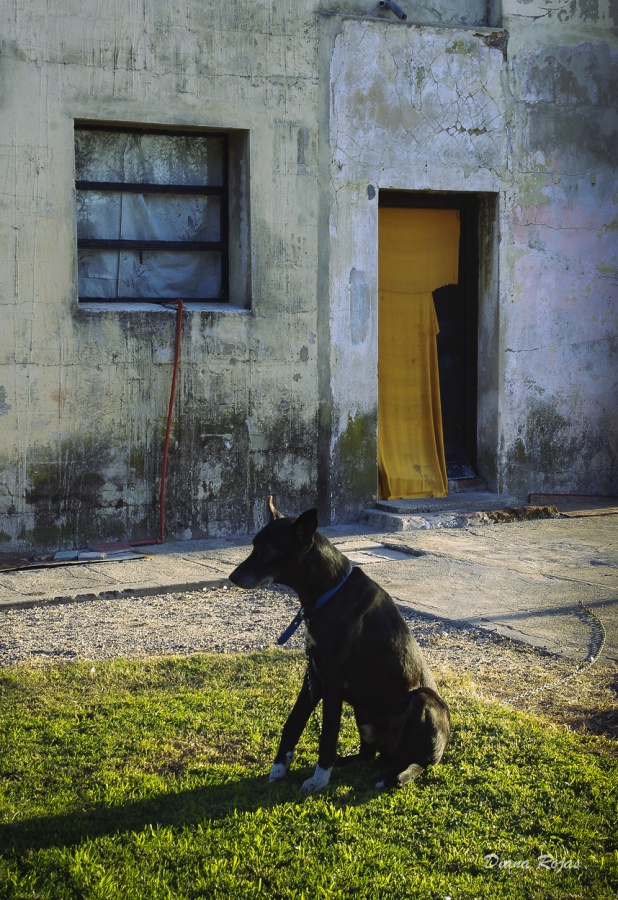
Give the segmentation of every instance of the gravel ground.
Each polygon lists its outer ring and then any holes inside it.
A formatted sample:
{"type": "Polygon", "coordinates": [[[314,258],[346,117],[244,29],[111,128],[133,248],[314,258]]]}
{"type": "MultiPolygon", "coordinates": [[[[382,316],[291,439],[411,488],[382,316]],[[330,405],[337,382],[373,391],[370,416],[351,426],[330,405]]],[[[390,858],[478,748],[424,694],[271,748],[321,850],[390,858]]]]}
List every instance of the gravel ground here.
{"type": "MultiPolygon", "coordinates": [[[[295,595],[280,587],[248,592],[232,587],[217,587],[201,591],[136,597],[104,596],[77,603],[45,605],[0,613],[0,667],[18,663],[29,665],[63,661],[182,655],[205,652],[250,652],[273,646],[299,608],[295,595]]],[[[467,678],[468,686],[482,698],[507,701],[519,693],[567,677],[575,671],[577,663],[480,630],[464,628],[420,616],[401,605],[402,612],[423,649],[438,682],[451,673],[467,678]]],[[[573,678],[534,695],[511,702],[514,707],[525,709],[572,729],[618,737],[618,666],[600,661],[573,678]]],[[[303,649],[303,637],[301,628],[286,645],[286,649],[303,649]]]]}

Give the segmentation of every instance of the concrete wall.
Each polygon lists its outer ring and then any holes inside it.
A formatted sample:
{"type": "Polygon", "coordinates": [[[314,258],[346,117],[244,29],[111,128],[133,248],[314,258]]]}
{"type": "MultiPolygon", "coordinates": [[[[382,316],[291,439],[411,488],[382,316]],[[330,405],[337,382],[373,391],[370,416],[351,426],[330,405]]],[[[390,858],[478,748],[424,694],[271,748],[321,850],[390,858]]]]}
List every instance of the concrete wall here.
{"type": "MultiPolygon", "coordinates": [[[[536,9],[523,2],[504,6],[504,30],[419,27],[346,20],[334,39],[331,67],[330,146],[332,198],[330,210],[330,364],[336,408],[332,437],[335,459],[340,441],[347,447],[349,429],[364,421],[367,463],[375,453],[377,334],[377,204],[380,189],[436,192],[469,191],[481,196],[480,244],[478,442],[480,468],[493,488],[525,495],[535,490],[611,493],[617,490],[618,430],[615,401],[618,391],[615,152],[618,131],[612,91],[616,80],[616,41],[608,6],[536,9]]],[[[369,464],[364,485],[367,497],[375,489],[369,464]]],[[[333,479],[350,469],[357,478],[363,467],[340,466],[333,479]]],[[[347,492],[334,490],[343,511],[347,492]]]]}
{"type": "MultiPolygon", "coordinates": [[[[328,348],[335,405],[333,432],[335,515],[345,515],[347,499],[362,473],[364,498],[375,497],[377,377],[377,225],[379,191],[391,189],[436,192],[472,192],[494,199],[509,180],[506,101],[504,96],[502,36],[490,31],[379,24],[349,19],[335,38],[330,70],[333,87],[330,114],[331,203],[330,216],[330,340],[321,345],[328,348]],[[355,448],[357,458],[350,459],[350,434],[360,431],[355,448]]],[[[484,409],[499,389],[499,375],[495,360],[495,335],[485,333],[494,321],[489,311],[497,309],[496,281],[486,280],[480,300],[483,345],[487,357],[481,362],[490,368],[479,417],[493,422],[495,417],[484,409]]],[[[498,248],[492,243],[487,250],[485,268],[492,266],[498,248]]],[[[492,454],[482,443],[482,452],[492,454]]]]}
{"type": "Polygon", "coordinates": [[[501,281],[501,351],[504,355],[504,396],[501,409],[500,483],[516,489],[617,493],[618,483],[618,366],[616,337],[618,332],[616,147],[618,138],[617,81],[616,3],[582,2],[570,4],[505,3],[505,24],[510,29],[508,75],[511,115],[513,187],[505,192],[501,281]]]}
{"type": "Polygon", "coordinates": [[[246,147],[250,188],[243,202],[250,233],[246,256],[251,307],[219,305],[186,313],[168,481],[167,532],[185,538],[252,530],[263,521],[265,495],[272,489],[281,508],[294,512],[318,501],[324,522],[352,516],[376,497],[377,207],[380,189],[479,193],[482,211],[479,358],[479,459],[493,486],[512,491],[544,490],[616,491],[616,279],[615,110],[616,12],[608,1],[531,2],[402,4],[410,16],[403,24],[375,5],[344,1],[324,10],[314,0],[239,2],[232,6],[188,0],[110,3],[59,0],[52,9],[32,0],[13,0],[3,13],[0,37],[0,308],[0,537],[7,547],[64,547],[96,538],[143,538],[157,532],[161,449],[171,376],[175,314],[164,309],[80,309],[77,299],[73,130],[74,120],[233,130],[246,147]]]}
{"type": "Polygon", "coordinates": [[[162,438],[170,388],[174,325],[172,311],[79,310],[77,301],[73,129],[74,119],[249,131],[252,310],[223,306],[186,314],[177,405],[169,466],[167,528],[177,538],[248,531],[260,520],[269,488],[285,509],[315,501],[316,457],[317,88],[316,42],[302,37],[316,27],[311,3],[252,2],[229,5],[202,2],[100,3],[64,0],[49,7],[27,0],[11,4],[2,14],[0,168],[2,182],[0,305],[2,310],[0,465],[0,531],[16,545],[56,546],[99,537],[146,537],[156,533],[162,438]]]}

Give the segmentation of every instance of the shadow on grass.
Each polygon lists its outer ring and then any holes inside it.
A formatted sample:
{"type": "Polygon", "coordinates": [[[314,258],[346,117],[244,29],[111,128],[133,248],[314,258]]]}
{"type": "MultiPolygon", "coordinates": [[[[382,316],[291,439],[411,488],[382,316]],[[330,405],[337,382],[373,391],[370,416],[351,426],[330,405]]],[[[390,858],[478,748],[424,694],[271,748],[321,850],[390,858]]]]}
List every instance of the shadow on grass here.
{"type": "MultiPolygon", "coordinates": [[[[312,769],[296,769],[290,776],[288,781],[275,785],[269,783],[267,775],[248,777],[167,793],[114,806],[102,804],[83,810],[72,811],[62,814],[36,817],[8,824],[0,824],[0,853],[6,856],[53,848],[71,847],[88,840],[140,831],[147,826],[181,828],[224,819],[233,812],[249,813],[286,804],[302,804],[307,798],[300,790],[301,782],[312,773],[312,769]]],[[[334,786],[347,788],[344,798],[338,791],[337,803],[348,806],[363,804],[378,793],[373,786],[375,779],[368,777],[368,765],[359,763],[345,768],[351,777],[337,778],[334,786]]],[[[329,795],[328,787],[320,796],[329,795]]]]}

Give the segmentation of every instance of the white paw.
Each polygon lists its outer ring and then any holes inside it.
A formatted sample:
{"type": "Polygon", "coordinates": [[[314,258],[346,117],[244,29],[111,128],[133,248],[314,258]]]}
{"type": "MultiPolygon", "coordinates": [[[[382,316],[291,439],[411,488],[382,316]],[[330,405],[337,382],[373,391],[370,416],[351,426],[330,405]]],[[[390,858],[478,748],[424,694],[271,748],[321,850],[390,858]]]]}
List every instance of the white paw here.
{"type": "Polygon", "coordinates": [[[289,751],[286,755],[286,763],[274,763],[269,774],[269,782],[274,783],[284,781],[293,757],[293,753],[289,751]]]}
{"type": "Polygon", "coordinates": [[[304,782],[301,788],[301,790],[308,793],[320,790],[329,783],[332,768],[324,769],[317,765],[313,776],[304,782]]]}

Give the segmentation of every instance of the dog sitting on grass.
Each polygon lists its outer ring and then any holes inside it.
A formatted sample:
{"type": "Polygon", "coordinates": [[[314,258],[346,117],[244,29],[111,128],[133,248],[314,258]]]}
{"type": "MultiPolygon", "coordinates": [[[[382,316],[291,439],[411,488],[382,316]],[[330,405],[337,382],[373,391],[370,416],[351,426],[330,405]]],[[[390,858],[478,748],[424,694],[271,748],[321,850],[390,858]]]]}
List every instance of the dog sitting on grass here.
{"type": "Polygon", "coordinates": [[[270,522],[254,537],[252,554],[228,576],[235,585],[248,590],[274,583],[286,585],[298,594],[302,610],[279,640],[283,644],[301,621],[305,622],[308,663],[300,693],[286,722],[270,774],[271,782],[285,780],[297,743],[314,708],[322,701],[322,724],[317,765],[314,774],[301,787],[306,792],[316,791],[328,784],[336,760],[343,702],[351,704],[360,735],[360,748],[356,758],[372,761],[378,752],[386,771],[376,787],[387,788],[402,786],[418,777],[427,766],[440,763],[450,733],[450,715],[417,644],[390,595],[359,568],[353,568],[347,558],[318,531],[318,510],[310,509],[293,519],[281,515],[269,497],[270,522]]]}

